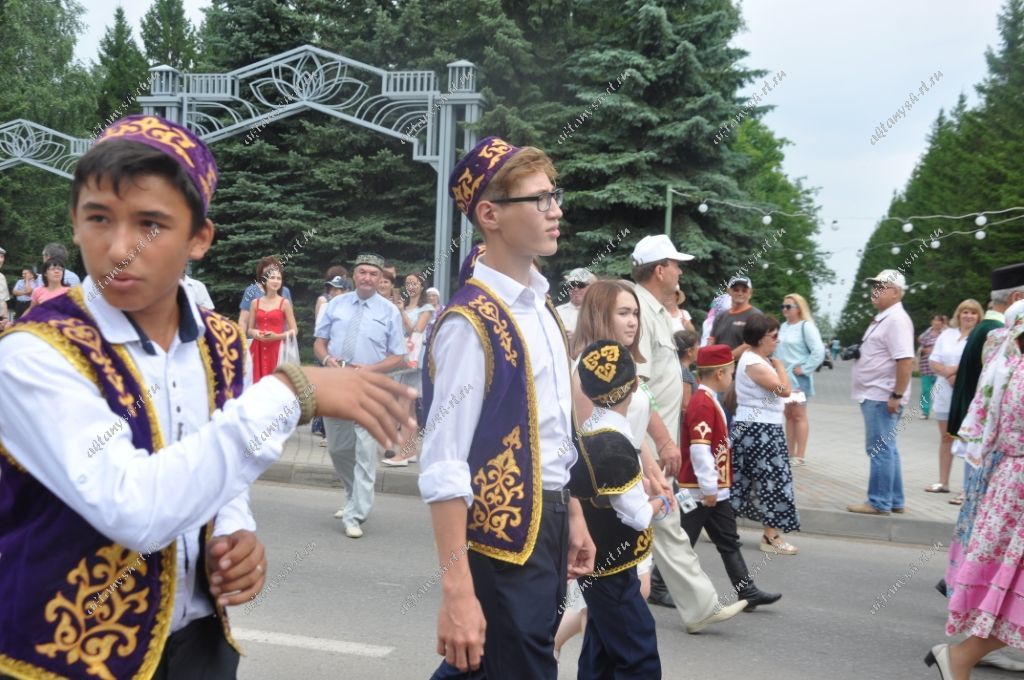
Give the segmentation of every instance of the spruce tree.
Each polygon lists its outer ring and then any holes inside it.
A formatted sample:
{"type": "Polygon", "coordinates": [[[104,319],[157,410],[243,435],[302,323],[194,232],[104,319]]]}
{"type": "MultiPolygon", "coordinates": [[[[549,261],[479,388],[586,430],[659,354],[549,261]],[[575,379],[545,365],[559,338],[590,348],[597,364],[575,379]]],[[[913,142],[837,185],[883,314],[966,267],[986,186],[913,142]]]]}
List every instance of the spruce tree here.
{"type": "Polygon", "coordinates": [[[182,0],[154,0],[153,4],[146,13],[141,24],[141,33],[146,55],[151,65],[168,65],[180,70],[191,70],[197,55],[197,42],[196,31],[185,14],[182,0]]]}
{"type": "Polygon", "coordinates": [[[122,116],[140,112],[141,108],[137,101],[138,97],[149,93],[149,74],[146,61],[136,44],[122,6],[115,9],[113,26],[108,27],[100,43],[99,63],[95,70],[99,84],[97,119],[90,136],[97,136],[101,129],[122,116]]]}

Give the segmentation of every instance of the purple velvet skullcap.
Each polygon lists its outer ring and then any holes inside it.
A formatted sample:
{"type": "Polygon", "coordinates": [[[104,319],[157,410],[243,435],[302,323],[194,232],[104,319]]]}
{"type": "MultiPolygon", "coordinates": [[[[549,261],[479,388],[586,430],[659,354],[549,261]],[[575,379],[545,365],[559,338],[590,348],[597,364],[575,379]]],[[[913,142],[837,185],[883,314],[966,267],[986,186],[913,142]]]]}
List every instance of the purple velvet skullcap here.
{"type": "Polygon", "coordinates": [[[489,183],[505,163],[521,150],[498,137],[491,136],[483,139],[456,165],[450,177],[449,184],[450,192],[461,212],[471,217],[479,200],[489,183]]]}
{"type": "Polygon", "coordinates": [[[133,114],[119,119],[103,130],[97,140],[97,144],[112,139],[122,139],[145,144],[166,154],[179,163],[198,190],[202,198],[205,212],[208,208],[218,182],[218,170],[213,155],[203,141],[182,125],[167,120],[159,116],[146,114],[133,114]]]}

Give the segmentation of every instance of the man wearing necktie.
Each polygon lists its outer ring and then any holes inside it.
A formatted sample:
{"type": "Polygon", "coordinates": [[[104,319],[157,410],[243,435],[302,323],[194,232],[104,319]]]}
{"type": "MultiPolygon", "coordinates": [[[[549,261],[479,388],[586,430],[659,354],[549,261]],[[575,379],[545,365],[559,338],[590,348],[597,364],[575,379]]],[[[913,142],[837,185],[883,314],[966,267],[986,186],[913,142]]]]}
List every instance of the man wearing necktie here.
{"type": "MultiPolygon", "coordinates": [[[[387,373],[400,368],[405,359],[406,349],[401,316],[397,307],[377,293],[377,284],[383,273],[384,259],[377,255],[363,254],[355,260],[353,274],[357,294],[334,297],[328,304],[315,330],[314,353],[323,366],[387,373]]],[[[366,521],[373,503],[375,476],[378,462],[376,442],[364,429],[353,422],[331,418],[324,418],[328,449],[334,466],[348,494],[347,504],[334,515],[344,520],[346,536],[359,539],[363,534],[360,524],[366,521]]]]}

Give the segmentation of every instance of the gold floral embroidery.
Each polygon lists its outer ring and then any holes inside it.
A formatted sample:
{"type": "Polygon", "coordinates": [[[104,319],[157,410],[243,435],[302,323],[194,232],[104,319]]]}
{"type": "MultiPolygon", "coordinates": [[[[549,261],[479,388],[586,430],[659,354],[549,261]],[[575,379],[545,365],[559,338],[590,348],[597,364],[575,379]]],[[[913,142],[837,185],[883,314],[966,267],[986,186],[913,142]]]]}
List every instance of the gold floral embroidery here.
{"type": "Polygon", "coordinates": [[[219,314],[209,314],[206,319],[206,324],[216,340],[218,351],[222,358],[224,387],[227,399],[235,398],[233,385],[235,374],[235,362],[239,361],[240,354],[235,345],[241,336],[237,325],[219,314]]]}
{"type": "Polygon", "coordinates": [[[513,367],[517,367],[519,354],[512,346],[512,337],[508,330],[508,322],[499,318],[497,305],[486,300],[486,296],[482,294],[468,303],[468,307],[474,310],[484,318],[492,323],[492,330],[498,335],[500,343],[505,352],[505,358],[513,367]]]}
{"type": "Polygon", "coordinates": [[[479,188],[483,180],[483,174],[475,178],[467,167],[460,177],[452,192],[456,202],[461,212],[466,213],[475,193],[479,188]]]}
{"type": "MultiPolygon", "coordinates": [[[[67,665],[85,663],[88,674],[106,680],[117,680],[105,664],[113,652],[122,657],[129,657],[137,647],[140,626],[129,626],[119,623],[126,614],[141,614],[147,611],[149,587],[136,590],[137,580],[133,573],[125,570],[132,563],[133,552],[115,543],[99,549],[95,554],[102,561],[88,569],[86,557],[67,575],[67,583],[78,586],[73,604],[60,592],[45,607],[45,617],[48,623],[57,623],[54,642],[36,646],[36,651],[51,658],[64,653],[67,665]],[[89,613],[85,611],[86,601],[103,592],[110,588],[109,597],[89,613]],[[114,584],[123,577],[123,581],[118,587],[114,584]]],[[[142,575],[146,574],[149,565],[143,560],[134,568],[142,575]]]]}
{"type": "Polygon", "coordinates": [[[653,529],[649,526],[645,531],[638,536],[633,553],[634,557],[644,557],[650,548],[652,539],[653,529]]]}
{"type": "Polygon", "coordinates": [[[88,350],[88,358],[101,369],[103,378],[118,393],[118,402],[125,407],[131,407],[137,400],[125,390],[123,377],[118,373],[109,357],[102,351],[100,334],[96,329],[87,325],[76,319],[50,320],[50,325],[56,328],[66,337],[81,348],[88,350]]]}
{"type": "Polygon", "coordinates": [[[516,426],[502,441],[506,449],[491,460],[474,474],[473,483],[480,488],[474,496],[474,502],[471,511],[472,520],[468,526],[469,530],[480,529],[485,534],[492,533],[501,540],[512,543],[513,539],[506,533],[505,528],[520,526],[522,519],[522,509],[514,506],[514,501],[525,498],[524,485],[520,469],[516,463],[514,451],[522,449],[520,437],[520,426],[516,426]]]}

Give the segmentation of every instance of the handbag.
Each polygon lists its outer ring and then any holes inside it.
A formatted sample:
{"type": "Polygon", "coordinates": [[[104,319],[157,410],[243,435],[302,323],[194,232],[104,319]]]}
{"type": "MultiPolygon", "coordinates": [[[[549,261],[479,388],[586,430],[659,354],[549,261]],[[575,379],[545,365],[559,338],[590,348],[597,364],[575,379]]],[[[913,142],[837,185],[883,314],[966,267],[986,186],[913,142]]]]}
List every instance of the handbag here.
{"type": "Polygon", "coordinates": [[[299,364],[300,360],[298,344],[295,336],[288,334],[281,342],[279,351],[278,364],[291,363],[299,364]]]}

